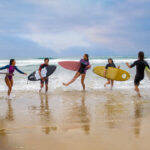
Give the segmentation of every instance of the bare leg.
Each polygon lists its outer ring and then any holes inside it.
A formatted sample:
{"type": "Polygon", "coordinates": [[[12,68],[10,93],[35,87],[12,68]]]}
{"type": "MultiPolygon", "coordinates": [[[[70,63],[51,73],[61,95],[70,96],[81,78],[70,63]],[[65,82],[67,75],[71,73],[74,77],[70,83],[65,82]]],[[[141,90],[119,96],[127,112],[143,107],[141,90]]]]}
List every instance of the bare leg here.
{"type": "Polygon", "coordinates": [[[81,77],[81,82],[83,89],[84,91],[85,89],[85,83],[84,82],[86,74],[82,74],[81,77]]]}
{"type": "Polygon", "coordinates": [[[5,82],[8,88],[8,95],[9,97],[12,90],[13,83],[13,79],[11,80],[10,81],[8,77],[5,77],[5,82]]]}
{"type": "Polygon", "coordinates": [[[41,82],[41,86],[39,92],[41,92],[44,85],[45,84],[41,82]]]}
{"type": "Polygon", "coordinates": [[[104,85],[105,88],[106,86],[106,85],[110,84],[110,80],[108,80],[104,85]]]}
{"type": "Polygon", "coordinates": [[[111,91],[112,89],[114,84],[114,80],[111,80],[111,91]]]}
{"type": "Polygon", "coordinates": [[[139,87],[138,89],[138,85],[135,85],[135,90],[137,93],[139,97],[141,97],[139,87]]]}
{"type": "Polygon", "coordinates": [[[80,74],[81,73],[77,72],[71,81],[67,83],[63,83],[64,86],[67,86],[74,82],[80,75],[80,74]]]}
{"type": "Polygon", "coordinates": [[[48,84],[45,84],[45,93],[47,93],[48,89],[48,84]]]}

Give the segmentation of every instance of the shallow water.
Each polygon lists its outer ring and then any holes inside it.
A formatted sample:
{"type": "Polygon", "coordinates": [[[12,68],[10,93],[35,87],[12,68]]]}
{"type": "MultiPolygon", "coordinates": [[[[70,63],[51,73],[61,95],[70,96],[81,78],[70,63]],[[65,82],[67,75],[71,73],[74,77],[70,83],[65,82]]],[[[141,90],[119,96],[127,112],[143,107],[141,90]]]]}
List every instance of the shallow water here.
{"type": "Polygon", "coordinates": [[[64,91],[50,92],[46,95],[35,92],[14,92],[15,96],[12,100],[7,100],[3,98],[6,93],[1,93],[0,106],[0,150],[16,150],[20,149],[25,150],[47,150],[51,149],[58,150],[89,150],[93,149],[98,150],[100,149],[105,150],[149,150],[150,144],[149,142],[150,134],[149,126],[150,122],[150,98],[139,98],[135,96],[129,96],[127,91],[120,92],[119,90],[109,91],[111,90],[101,90],[97,91],[86,92],[72,91],[64,91]]]}
{"type": "MultiPolygon", "coordinates": [[[[66,87],[62,86],[62,82],[67,82],[72,79],[73,75],[74,77],[75,72],[67,70],[59,66],[58,63],[59,61],[68,60],[80,60],[80,58],[67,58],[65,59],[52,59],[50,60],[50,64],[58,65],[57,66],[57,68],[55,72],[50,77],[49,83],[50,91],[66,91],[71,90],[69,91],[79,90],[79,92],[82,88],[80,82],[80,77],[75,83],[71,84],[69,88],[64,88],[66,87]]],[[[92,67],[87,73],[85,81],[86,85],[86,89],[89,91],[94,90],[103,90],[105,86],[103,86],[106,81],[107,80],[98,76],[92,72],[92,68],[95,66],[102,66],[107,64],[107,59],[103,58],[102,58],[97,59],[93,58],[89,60],[92,66],[92,67]]],[[[135,59],[127,58],[121,58],[118,57],[114,58],[114,61],[117,66],[121,66],[121,69],[123,69],[131,73],[131,79],[125,82],[115,82],[115,89],[123,90],[128,89],[133,89],[134,84],[133,83],[134,78],[135,74],[135,68],[131,69],[127,68],[125,64],[127,62],[131,63],[135,61],[135,59]]],[[[20,74],[19,75],[16,71],[14,78],[14,85],[13,90],[16,91],[37,91],[39,88],[39,82],[28,82],[28,85],[27,82],[27,77],[20,74]]],[[[29,59],[27,60],[17,60],[17,64],[16,65],[22,70],[29,74],[38,69],[39,65],[43,63],[43,60],[39,59],[29,59]]],[[[0,91],[5,91],[8,89],[7,88],[4,81],[4,75],[0,75],[0,91]]],[[[148,88],[149,88],[150,83],[150,79],[149,81],[146,75],[145,78],[141,83],[141,88],[147,89],[148,88]]],[[[2,66],[8,64],[9,60],[0,60],[0,66],[2,66]]],[[[150,57],[146,60],[150,63],[150,57]]],[[[0,71],[3,72],[5,71],[0,71]]]]}

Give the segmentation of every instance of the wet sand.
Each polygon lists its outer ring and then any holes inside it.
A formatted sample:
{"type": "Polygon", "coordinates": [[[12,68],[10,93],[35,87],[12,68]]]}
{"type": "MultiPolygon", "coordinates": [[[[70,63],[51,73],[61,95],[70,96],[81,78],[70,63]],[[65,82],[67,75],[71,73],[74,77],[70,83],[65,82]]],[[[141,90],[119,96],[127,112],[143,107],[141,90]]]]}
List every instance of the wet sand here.
{"type": "Polygon", "coordinates": [[[82,92],[76,91],[66,91],[50,92],[46,95],[35,92],[14,92],[16,96],[11,100],[6,100],[3,95],[7,93],[1,93],[0,100],[0,150],[150,150],[150,141],[149,143],[150,136],[150,98],[139,99],[135,96],[129,96],[127,91],[122,92],[118,91],[104,91],[99,91],[82,92]]]}

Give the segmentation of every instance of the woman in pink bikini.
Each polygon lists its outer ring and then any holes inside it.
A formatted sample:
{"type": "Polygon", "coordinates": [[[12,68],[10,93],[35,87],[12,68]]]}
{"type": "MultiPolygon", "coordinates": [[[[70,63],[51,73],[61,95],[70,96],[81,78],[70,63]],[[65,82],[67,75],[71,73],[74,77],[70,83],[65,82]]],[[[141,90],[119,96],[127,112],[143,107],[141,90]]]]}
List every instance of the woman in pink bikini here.
{"type": "Polygon", "coordinates": [[[13,84],[13,75],[15,74],[13,74],[15,70],[22,74],[27,75],[27,74],[18,69],[15,65],[16,63],[15,59],[10,59],[10,61],[9,65],[7,65],[3,67],[0,68],[0,70],[8,69],[6,70],[8,70],[8,74],[7,72],[5,79],[5,82],[8,88],[8,97],[9,97],[12,90],[13,84]]]}

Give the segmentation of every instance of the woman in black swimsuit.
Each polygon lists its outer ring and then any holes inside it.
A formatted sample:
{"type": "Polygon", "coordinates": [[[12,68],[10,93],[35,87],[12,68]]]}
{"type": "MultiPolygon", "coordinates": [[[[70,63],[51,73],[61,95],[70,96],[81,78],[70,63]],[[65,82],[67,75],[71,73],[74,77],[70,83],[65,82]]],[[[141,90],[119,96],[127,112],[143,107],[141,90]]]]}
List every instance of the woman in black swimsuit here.
{"type": "Polygon", "coordinates": [[[80,60],[80,68],[79,69],[71,81],[67,83],[63,83],[64,86],[67,86],[74,82],[80,75],[81,77],[81,82],[83,89],[84,90],[85,90],[85,86],[84,82],[86,74],[86,72],[91,66],[89,62],[89,58],[88,54],[84,54],[83,59],[80,60]]]}
{"type": "MultiPolygon", "coordinates": [[[[108,64],[105,66],[105,70],[104,74],[106,78],[106,74],[109,67],[113,67],[116,68],[116,64],[115,66],[114,62],[112,58],[109,58],[108,60],[108,64]]],[[[111,84],[111,91],[112,89],[114,84],[114,80],[112,80],[108,79],[106,83],[104,84],[104,88],[105,87],[110,84],[111,84]]],[[[121,66],[118,66],[118,70],[120,67],[121,66]]]]}

